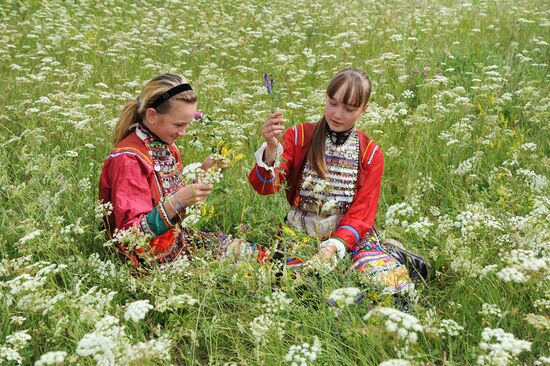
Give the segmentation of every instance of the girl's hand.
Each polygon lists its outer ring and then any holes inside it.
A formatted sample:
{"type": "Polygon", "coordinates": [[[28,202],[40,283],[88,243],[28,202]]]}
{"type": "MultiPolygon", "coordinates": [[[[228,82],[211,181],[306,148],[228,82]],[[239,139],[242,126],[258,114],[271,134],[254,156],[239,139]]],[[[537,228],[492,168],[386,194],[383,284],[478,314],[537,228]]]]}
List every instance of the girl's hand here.
{"type": "Polygon", "coordinates": [[[319,250],[319,252],[315,255],[318,256],[323,262],[328,262],[332,261],[337,252],[337,248],[334,246],[330,245],[328,246],[323,248],[319,250]]]}
{"type": "Polygon", "coordinates": [[[210,156],[206,158],[202,164],[201,167],[202,170],[207,171],[216,163],[214,159],[210,158],[212,157],[210,156]]]}
{"type": "Polygon", "coordinates": [[[267,146],[270,150],[277,149],[278,145],[278,136],[283,132],[285,128],[282,124],[287,121],[281,117],[283,113],[279,112],[274,113],[267,119],[262,128],[262,134],[267,144],[267,146]]]}
{"type": "Polygon", "coordinates": [[[178,200],[182,204],[187,207],[191,206],[197,203],[203,202],[210,193],[211,193],[213,186],[212,184],[197,183],[193,183],[185,186],[175,193],[178,200]]]}

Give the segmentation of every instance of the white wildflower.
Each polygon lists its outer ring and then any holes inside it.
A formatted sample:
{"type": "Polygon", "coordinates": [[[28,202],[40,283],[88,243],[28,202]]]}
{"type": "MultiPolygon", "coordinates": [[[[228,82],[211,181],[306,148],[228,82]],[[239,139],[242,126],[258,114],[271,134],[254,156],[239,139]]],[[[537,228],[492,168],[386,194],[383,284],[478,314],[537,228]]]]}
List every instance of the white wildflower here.
{"type": "Polygon", "coordinates": [[[321,345],[319,339],[315,336],[313,346],[306,342],[298,345],[292,345],[289,349],[288,353],[285,355],[284,360],[291,363],[291,365],[296,366],[307,366],[309,361],[313,362],[317,359],[317,355],[321,352],[321,345]]]}
{"type": "Polygon", "coordinates": [[[512,268],[506,267],[508,268],[504,268],[497,273],[497,277],[504,281],[505,282],[513,282],[520,283],[527,282],[528,278],[528,277],[516,268],[514,267],[510,267],[512,268]]]}
{"type": "Polygon", "coordinates": [[[403,359],[391,359],[385,361],[378,365],[381,366],[412,366],[412,364],[410,361],[403,359]]]}
{"type": "Polygon", "coordinates": [[[34,366],[40,366],[59,365],[63,364],[64,360],[67,355],[67,353],[63,351],[54,351],[43,354],[35,363],[34,366]]]}
{"type": "Polygon", "coordinates": [[[32,240],[39,236],[42,232],[41,230],[36,230],[34,231],[33,231],[24,236],[25,237],[20,238],[18,242],[23,244],[24,243],[28,241],[32,240]]]}
{"type": "Polygon", "coordinates": [[[328,299],[330,303],[337,305],[345,305],[345,306],[353,304],[361,293],[361,289],[353,287],[349,287],[347,288],[341,288],[335,290],[330,294],[328,299]]]}
{"type": "Polygon", "coordinates": [[[550,318],[546,316],[542,315],[531,314],[527,314],[524,319],[535,328],[543,330],[550,330],[550,318]]]}
{"type": "Polygon", "coordinates": [[[440,323],[440,327],[441,333],[444,333],[450,336],[458,336],[463,329],[465,328],[458,324],[453,320],[451,319],[443,319],[440,323]]]}
{"type": "Polygon", "coordinates": [[[479,365],[488,365],[503,366],[507,365],[515,359],[517,355],[524,351],[529,351],[531,348],[531,342],[516,339],[513,334],[504,332],[505,331],[499,328],[495,329],[488,328],[484,328],[482,335],[482,339],[479,345],[485,354],[478,356],[477,363],[479,365]]]}
{"type": "Polygon", "coordinates": [[[276,323],[272,320],[270,316],[262,314],[251,321],[249,325],[251,331],[253,336],[256,343],[264,345],[267,343],[266,334],[272,329],[276,329],[276,323]]]}
{"type": "Polygon", "coordinates": [[[275,290],[270,296],[265,296],[265,302],[262,306],[266,313],[270,313],[274,314],[279,313],[286,310],[288,306],[292,301],[292,299],[288,298],[285,293],[279,290],[275,290]]]}
{"type": "Polygon", "coordinates": [[[10,319],[11,324],[22,325],[26,318],[21,316],[12,316],[10,319]]]}
{"type": "Polygon", "coordinates": [[[116,275],[116,268],[114,264],[110,260],[102,261],[100,258],[98,253],[92,253],[88,259],[88,262],[93,272],[97,274],[101,279],[114,278],[116,275]]]}
{"type": "Polygon", "coordinates": [[[502,311],[497,305],[493,304],[484,303],[483,305],[482,303],[482,310],[478,313],[484,316],[494,316],[498,318],[502,317],[502,311]]]}
{"type": "Polygon", "coordinates": [[[385,323],[386,330],[391,333],[396,333],[398,337],[412,343],[416,343],[419,332],[423,332],[423,327],[417,318],[409,314],[407,314],[393,308],[383,307],[377,307],[366,314],[363,319],[367,320],[372,317],[384,318],[386,319],[385,323]]]}
{"type": "Polygon", "coordinates": [[[186,294],[181,294],[179,295],[175,295],[168,298],[160,302],[156,306],[156,311],[160,312],[164,312],[166,311],[180,308],[186,305],[192,306],[199,302],[198,300],[186,294]]]}
{"type": "Polygon", "coordinates": [[[127,321],[131,319],[132,321],[137,322],[145,318],[147,313],[155,307],[150,304],[149,300],[139,300],[129,304],[123,318],[127,321]]]}

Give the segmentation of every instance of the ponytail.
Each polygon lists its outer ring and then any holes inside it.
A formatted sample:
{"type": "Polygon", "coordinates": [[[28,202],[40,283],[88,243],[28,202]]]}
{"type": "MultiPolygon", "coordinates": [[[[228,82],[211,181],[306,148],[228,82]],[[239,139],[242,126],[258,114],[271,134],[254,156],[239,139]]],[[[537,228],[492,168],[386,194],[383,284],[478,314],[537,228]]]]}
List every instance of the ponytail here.
{"type": "Polygon", "coordinates": [[[127,103],[123,109],[122,113],[117,122],[115,127],[113,139],[115,145],[121,141],[131,133],[130,128],[133,124],[138,122],[140,119],[138,110],[138,106],[136,101],[131,101],[127,103]]]}

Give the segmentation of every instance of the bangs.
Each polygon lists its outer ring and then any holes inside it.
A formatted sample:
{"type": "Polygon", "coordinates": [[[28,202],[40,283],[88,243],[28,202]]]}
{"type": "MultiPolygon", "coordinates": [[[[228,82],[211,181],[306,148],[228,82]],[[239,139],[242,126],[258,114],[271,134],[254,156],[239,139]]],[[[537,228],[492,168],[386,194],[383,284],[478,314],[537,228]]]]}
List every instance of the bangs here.
{"type": "Polygon", "coordinates": [[[191,104],[197,102],[198,98],[198,96],[194,90],[187,90],[189,91],[184,91],[174,96],[174,99],[177,100],[183,101],[191,104]]]}
{"type": "Polygon", "coordinates": [[[341,73],[332,80],[327,89],[327,95],[333,99],[337,92],[343,87],[342,99],[341,102],[347,105],[352,106],[357,108],[366,106],[370,95],[370,83],[366,81],[358,75],[356,75],[349,73],[341,73]]]}

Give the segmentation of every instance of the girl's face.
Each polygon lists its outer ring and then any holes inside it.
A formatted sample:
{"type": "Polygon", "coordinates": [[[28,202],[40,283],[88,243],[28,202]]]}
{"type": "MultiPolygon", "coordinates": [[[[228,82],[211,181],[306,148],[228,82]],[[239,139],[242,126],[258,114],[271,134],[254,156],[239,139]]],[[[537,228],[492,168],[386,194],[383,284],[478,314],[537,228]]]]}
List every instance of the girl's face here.
{"type": "Polygon", "coordinates": [[[342,101],[346,86],[344,83],[332,98],[327,95],[325,110],[325,117],[330,128],[332,130],[336,132],[344,132],[350,130],[355,124],[358,119],[362,116],[366,109],[366,105],[364,108],[345,104],[342,101]]]}
{"type": "Polygon", "coordinates": [[[189,103],[179,100],[171,100],[170,103],[171,103],[170,107],[166,113],[160,114],[155,110],[151,108],[147,110],[146,114],[147,126],[154,133],[167,144],[172,144],[179,138],[185,135],[188,127],[193,120],[197,109],[197,103],[189,103]]]}

